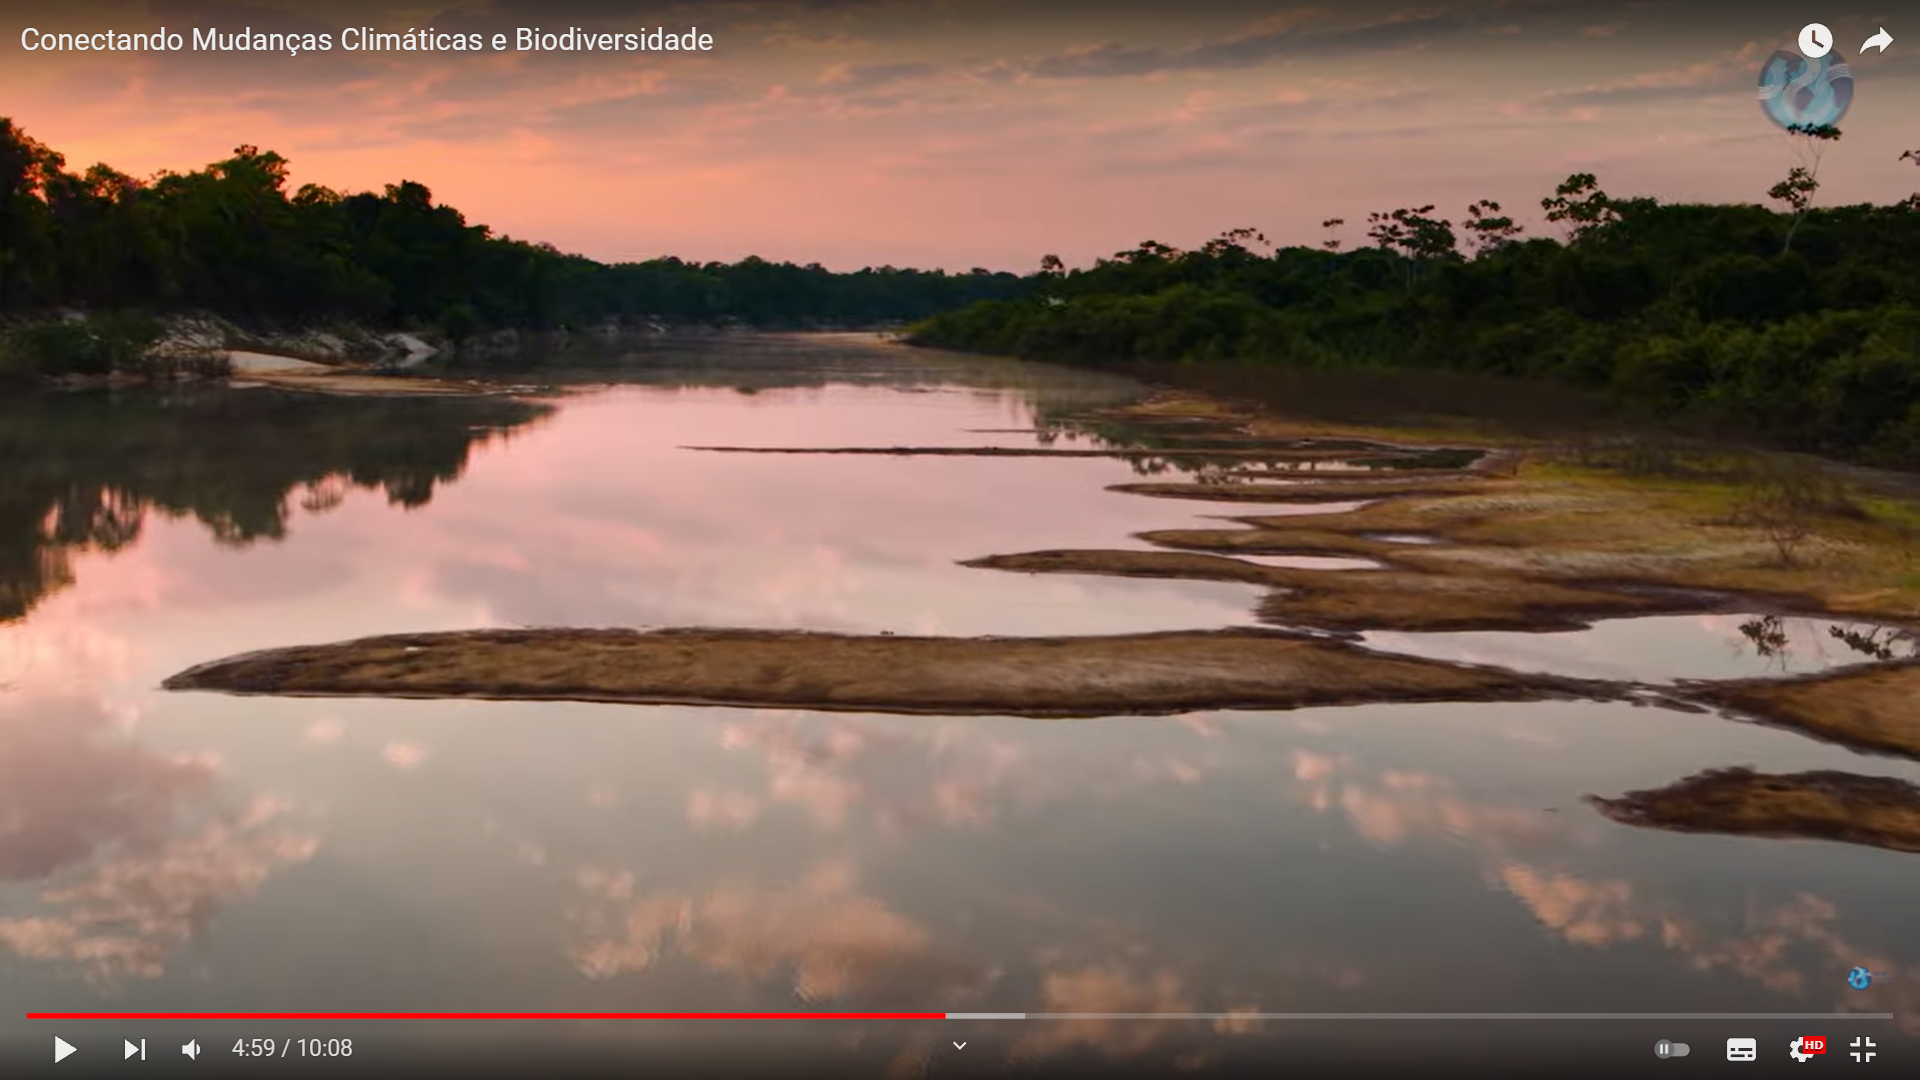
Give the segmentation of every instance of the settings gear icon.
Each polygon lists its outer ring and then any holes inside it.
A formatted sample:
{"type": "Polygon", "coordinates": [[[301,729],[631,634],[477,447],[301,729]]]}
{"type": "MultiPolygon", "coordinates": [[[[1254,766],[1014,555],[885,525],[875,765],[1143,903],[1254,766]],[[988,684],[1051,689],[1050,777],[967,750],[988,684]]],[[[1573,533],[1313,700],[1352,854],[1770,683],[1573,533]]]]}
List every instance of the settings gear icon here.
{"type": "Polygon", "coordinates": [[[1790,1054],[1797,1063],[1803,1063],[1815,1055],[1803,1052],[1804,1038],[1795,1038],[1790,1045],[1790,1054]]]}

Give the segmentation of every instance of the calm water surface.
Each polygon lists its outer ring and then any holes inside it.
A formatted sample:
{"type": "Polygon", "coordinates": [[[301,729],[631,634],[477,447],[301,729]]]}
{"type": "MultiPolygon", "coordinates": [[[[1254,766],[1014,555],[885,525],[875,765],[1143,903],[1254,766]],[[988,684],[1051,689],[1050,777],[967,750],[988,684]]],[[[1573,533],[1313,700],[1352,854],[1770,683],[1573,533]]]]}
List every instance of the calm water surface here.
{"type": "MultiPolygon", "coordinates": [[[[9,1016],[31,1011],[539,1011],[846,1010],[1092,1012],[1330,1011],[1893,1011],[1920,1024],[1920,880],[1910,856],[1842,844],[1640,832],[1602,820],[1581,799],[1667,784],[1710,766],[1916,776],[1915,766],[1720,717],[1605,704],[1431,705],[1054,722],[576,704],[258,699],[156,691],[179,668],[248,649],[396,631],[531,625],[750,626],[951,634],[1063,634],[1250,625],[1260,590],[1234,585],[997,573],[954,565],[979,555],[1066,546],[1140,546],[1129,534],[1273,508],[1143,498],[1103,490],[1139,476],[1123,460],[711,454],[683,445],[1036,445],[1026,429],[1069,410],[1129,399],[1137,387],[1080,373],[821,343],[756,343],[652,351],[544,403],[296,399],[272,390],[42,399],[5,405],[0,431],[23,466],[0,487],[0,1000],[9,1016]],[[1843,982],[1855,964],[1892,976],[1863,994],[1843,982]]],[[[1777,672],[1732,619],[1682,618],[1616,623],[1577,635],[1375,635],[1377,648],[1649,680],[1777,672]]],[[[1246,1027],[1037,1022],[981,1037],[991,1054],[1180,1055],[1246,1027]]],[[[943,1035],[850,1022],[821,1038],[879,1040],[889,1055],[933,1054],[943,1035]]],[[[1819,626],[1789,626],[1801,667],[1824,664],[1819,626]]],[[[52,1029],[117,1049],[124,1022],[52,1029]]],[[[601,1026],[592,1037],[646,1040],[658,1029],[601,1026]]]]}

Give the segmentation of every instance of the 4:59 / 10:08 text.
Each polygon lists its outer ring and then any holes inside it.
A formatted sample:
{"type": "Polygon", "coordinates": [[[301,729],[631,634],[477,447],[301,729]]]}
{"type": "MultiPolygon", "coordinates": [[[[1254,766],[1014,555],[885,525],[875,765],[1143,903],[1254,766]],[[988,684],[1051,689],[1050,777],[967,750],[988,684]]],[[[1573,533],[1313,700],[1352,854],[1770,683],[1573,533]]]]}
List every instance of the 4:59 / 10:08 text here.
{"type": "Polygon", "coordinates": [[[324,1039],[320,1038],[283,1040],[257,1039],[238,1039],[231,1050],[235,1055],[254,1058],[299,1056],[304,1057],[351,1057],[353,1050],[352,1040],[342,1038],[324,1039]]]}

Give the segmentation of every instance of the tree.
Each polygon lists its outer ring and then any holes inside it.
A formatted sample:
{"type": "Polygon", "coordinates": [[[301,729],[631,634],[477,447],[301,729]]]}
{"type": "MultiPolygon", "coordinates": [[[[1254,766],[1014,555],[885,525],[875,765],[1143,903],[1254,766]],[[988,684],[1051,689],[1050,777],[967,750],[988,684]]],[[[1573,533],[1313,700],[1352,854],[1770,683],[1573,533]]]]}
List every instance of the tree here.
{"type": "Polygon", "coordinates": [[[1177,259],[1183,253],[1178,249],[1155,240],[1148,240],[1140,243],[1135,249],[1116,253],[1113,259],[1122,263],[1147,263],[1177,259]]]}
{"type": "Polygon", "coordinates": [[[1842,132],[1834,125],[1794,125],[1785,130],[1802,164],[1790,169],[1787,179],[1769,188],[1769,197],[1783,203],[1792,215],[1782,248],[1783,254],[1790,250],[1794,235],[1810,209],[1819,186],[1817,175],[1827,144],[1839,140],[1842,132]]]}
{"type": "Polygon", "coordinates": [[[1513,242],[1524,230],[1510,217],[1501,215],[1500,203],[1490,200],[1483,200],[1470,205],[1464,225],[1469,230],[1471,243],[1476,255],[1483,255],[1500,249],[1513,242]]]}
{"type": "Polygon", "coordinates": [[[1057,254],[1048,254],[1043,256],[1040,262],[1040,274],[1054,276],[1064,273],[1064,263],[1057,254]]]}
{"type": "Polygon", "coordinates": [[[1616,204],[1598,185],[1596,176],[1590,173],[1572,174],[1556,188],[1555,195],[1540,201],[1547,220],[1562,226],[1568,243],[1575,243],[1618,221],[1621,216],[1616,204]]]}
{"type": "Polygon", "coordinates": [[[1248,243],[1271,248],[1270,243],[1263,233],[1251,227],[1240,227],[1225,231],[1218,237],[1207,242],[1201,249],[1202,253],[1214,257],[1226,256],[1235,253],[1245,254],[1249,252],[1248,243]]]}
{"type": "Polygon", "coordinates": [[[0,303],[20,303],[47,299],[54,287],[52,221],[44,196],[48,186],[60,177],[65,158],[28,136],[5,117],[0,117],[0,303]]]}
{"type": "Polygon", "coordinates": [[[1329,236],[1321,242],[1321,247],[1327,251],[1337,253],[1343,244],[1339,236],[1339,230],[1345,223],[1344,219],[1336,217],[1324,220],[1321,224],[1323,229],[1327,230],[1329,236]]]}
{"type": "Polygon", "coordinates": [[[1798,166],[1791,168],[1786,179],[1774,185],[1768,192],[1769,198],[1781,202],[1793,217],[1783,244],[1783,254],[1790,249],[1792,240],[1799,223],[1810,208],[1819,183],[1808,169],[1798,166]]]}
{"type": "Polygon", "coordinates": [[[1456,238],[1450,221],[1429,217],[1435,208],[1432,203],[1418,208],[1403,208],[1388,212],[1374,212],[1369,215],[1369,235],[1383,249],[1398,252],[1407,258],[1406,285],[1410,290],[1416,264],[1429,261],[1454,259],[1458,257],[1456,238]]]}
{"type": "Polygon", "coordinates": [[[1369,214],[1369,226],[1368,235],[1382,250],[1398,252],[1403,249],[1409,236],[1409,232],[1401,217],[1406,211],[1388,212],[1375,211],[1369,214]]]}

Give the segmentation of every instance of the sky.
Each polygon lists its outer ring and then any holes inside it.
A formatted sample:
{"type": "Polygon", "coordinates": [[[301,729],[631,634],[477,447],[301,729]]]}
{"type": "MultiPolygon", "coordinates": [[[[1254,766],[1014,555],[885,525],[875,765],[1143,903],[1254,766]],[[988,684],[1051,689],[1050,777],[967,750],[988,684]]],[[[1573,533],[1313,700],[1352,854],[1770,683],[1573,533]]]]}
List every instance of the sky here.
{"type": "Polygon", "coordinates": [[[1856,78],[1855,101],[1820,169],[1822,203],[1892,202],[1920,190],[1920,169],[1898,156],[1920,146],[1920,14],[1885,0],[1494,0],[1295,3],[984,0],[789,0],[640,4],[601,0],[38,0],[0,0],[0,111],[80,168],[99,160],[138,176],[201,167],[246,142],[290,158],[293,181],[357,192],[409,178],[494,231],[615,262],[662,256],[731,261],[749,254],[846,270],[871,265],[1032,270],[1046,253],[1080,266],[1148,239],[1191,248],[1230,228],[1254,227],[1278,244],[1319,244],[1326,218],[1345,218],[1341,239],[1361,243],[1368,212],[1431,204],[1457,222],[1475,199],[1494,198],[1538,233],[1539,200],[1571,172],[1595,172],[1608,193],[1682,201],[1759,202],[1799,159],[1754,100],[1759,66],[1813,20],[1829,25],[1856,78]],[[654,26],[712,33],[714,48],[700,53],[344,52],[339,31],[356,26],[510,34],[520,27],[611,32],[654,26]],[[23,49],[21,31],[152,30],[196,29],[327,32],[336,48],[317,53],[43,53],[23,49]],[[1884,26],[1894,44],[1859,56],[1859,45],[1884,26]]]}

